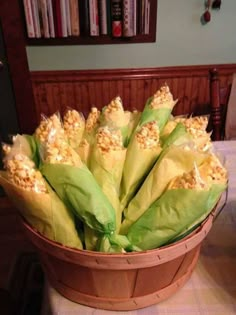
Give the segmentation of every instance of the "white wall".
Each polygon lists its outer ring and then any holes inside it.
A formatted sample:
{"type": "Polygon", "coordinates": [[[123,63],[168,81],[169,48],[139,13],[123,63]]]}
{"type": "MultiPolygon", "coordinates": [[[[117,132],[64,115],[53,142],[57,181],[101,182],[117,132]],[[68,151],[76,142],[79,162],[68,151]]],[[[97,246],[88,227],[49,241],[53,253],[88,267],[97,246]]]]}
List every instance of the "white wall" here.
{"type": "Polygon", "coordinates": [[[215,64],[236,63],[236,0],[222,0],[221,10],[217,11],[212,11],[212,20],[207,24],[203,26],[200,22],[200,18],[204,10],[204,0],[158,0],[157,29],[157,41],[154,43],[140,44],[94,45],[82,46],[84,45],[62,46],[27,46],[27,52],[30,70],[62,70],[95,69],[122,68],[161,67],[168,66],[215,64]]]}

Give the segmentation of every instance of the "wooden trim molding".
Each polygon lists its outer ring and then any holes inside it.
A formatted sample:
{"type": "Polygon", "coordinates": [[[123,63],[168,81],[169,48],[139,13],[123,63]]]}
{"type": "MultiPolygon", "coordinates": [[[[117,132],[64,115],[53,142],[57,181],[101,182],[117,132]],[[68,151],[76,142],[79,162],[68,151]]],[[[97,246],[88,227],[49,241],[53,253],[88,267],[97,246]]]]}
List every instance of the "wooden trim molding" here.
{"type": "Polygon", "coordinates": [[[79,70],[57,71],[37,71],[31,72],[31,77],[35,101],[36,118],[39,123],[41,113],[47,116],[57,111],[63,113],[67,107],[71,107],[83,112],[85,117],[93,105],[100,109],[111,101],[115,96],[120,95],[126,109],[135,109],[142,110],[148,97],[149,97],[162,85],[167,83],[178,102],[174,110],[173,114],[191,114],[208,113],[211,111],[209,107],[210,99],[210,70],[216,68],[218,72],[219,86],[226,86],[230,84],[232,80],[232,75],[236,70],[236,64],[229,64],[225,65],[213,65],[191,66],[172,67],[137,69],[120,69],[98,70],[79,70]]]}

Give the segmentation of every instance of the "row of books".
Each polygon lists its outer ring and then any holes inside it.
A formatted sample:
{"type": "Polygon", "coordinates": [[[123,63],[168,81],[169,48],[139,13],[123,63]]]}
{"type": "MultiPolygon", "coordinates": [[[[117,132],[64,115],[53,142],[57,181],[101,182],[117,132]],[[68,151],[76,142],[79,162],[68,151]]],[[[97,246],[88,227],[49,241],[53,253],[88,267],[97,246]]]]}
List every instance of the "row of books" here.
{"type": "Polygon", "coordinates": [[[148,35],[150,30],[150,14],[151,0],[23,0],[27,34],[29,38],[48,38],[78,36],[94,36],[109,35],[113,37],[132,37],[138,34],[148,35]]]}

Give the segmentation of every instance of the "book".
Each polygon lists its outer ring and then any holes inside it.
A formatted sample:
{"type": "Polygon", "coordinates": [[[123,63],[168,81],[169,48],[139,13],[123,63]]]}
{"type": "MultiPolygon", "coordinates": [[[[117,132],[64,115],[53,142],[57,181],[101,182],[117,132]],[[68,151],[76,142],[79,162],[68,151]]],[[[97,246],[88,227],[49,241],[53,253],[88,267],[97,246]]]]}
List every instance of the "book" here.
{"type": "Polygon", "coordinates": [[[111,9],[111,0],[106,0],[107,8],[107,29],[108,35],[111,35],[112,33],[112,24],[111,9]]]}
{"type": "Polygon", "coordinates": [[[27,31],[27,35],[29,38],[33,38],[35,37],[35,33],[33,19],[32,9],[31,2],[30,0],[24,0],[23,2],[25,15],[26,27],[27,31]]]}
{"type": "Polygon", "coordinates": [[[96,0],[89,0],[89,14],[90,32],[90,36],[99,36],[99,27],[98,6],[98,1],[96,0]]]}
{"type": "Polygon", "coordinates": [[[115,37],[121,37],[122,35],[122,1],[124,0],[111,0],[111,10],[112,28],[112,36],[115,37]]]}
{"type": "Polygon", "coordinates": [[[60,0],[52,0],[53,13],[54,19],[54,23],[55,37],[62,37],[62,32],[61,17],[60,0]]]}
{"type": "Polygon", "coordinates": [[[100,33],[103,35],[107,35],[108,33],[108,25],[107,16],[108,18],[107,9],[107,0],[98,0],[99,17],[100,33]]]}
{"type": "Polygon", "coordinates": [[[55,38],[55,34],[54,19],[53,11],[52,0],[47,0],[48,17],[49,23],[49,27],[50,37],[55,38]]]}
{"type": "MultiPolygon", "coordinates": [[[[79,16],[79,5],[78,0],[70,0],[70,8],[71,26],[71,34],[74,36],[79,36],[80,34],[79,16]]],[[[81,0],[83,1],[85,0],[81,0]]]]}
{"type": "Polygon", "coordinates": [[[150,0],[145,0],[145,8],[144,23],[144,34],[147,35],[149,34],[150,24],[150,0]]]}
{"type": "Polygon", "coordinates": [[[67,27],[67,23],[66,6],[66,1],[69,1],[67,0],[60,0],[60,4],[61,18],[62,35],[62,37],[66,37],[68,36],[67,27]]]}
{"type": "Polygon", "coordinates": [[[33,23],[34,27],[35,35],[36,38],[40,38],[41,36],[41,30],[40,25],[39,14],[38,1],[36,0],[31,0],[32,15],[33,19],[33,23]]]}
{"type": "Polygon", "coordinates": [[[47,4],[46,0],[39,0],[38,5],[39,3],[39,10],[41,10],[42,21],[43,31],[43,37],[48,38],[50,37],[49,27],[48,12],[47,4]]]}
{"type": "Polygon", "coordinates": [[[123,36],[126,37],[131,37],[135,35],[136,33],[136,1],[134,0],[123,0],[123,36]]]}
{"type": "Polygon", "coordinates": [[[71,22],[71,16],[70,5],[70,1],[68,0],[65,1],[66,16],[66,20],[67,32],[68,36],[71,36],[72,35],[71,22]]]}
{"type": "Polygon", "coordinates": [[[80,27],[80,31],[81,35],[85,36],[89,36],[90,32],[89,13],[89,0],[80,0],[79,3],[79,15],[80,27]]]}

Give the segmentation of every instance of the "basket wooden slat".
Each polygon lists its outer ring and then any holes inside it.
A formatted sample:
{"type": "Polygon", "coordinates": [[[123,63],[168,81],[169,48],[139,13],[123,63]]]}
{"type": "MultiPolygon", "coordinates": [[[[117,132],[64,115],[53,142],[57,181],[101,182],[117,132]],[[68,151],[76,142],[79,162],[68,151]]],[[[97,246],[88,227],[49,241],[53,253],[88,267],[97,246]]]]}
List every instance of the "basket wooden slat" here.
{"type": "Polygon", "coordinates": [[[169,297],[181,287],[182,287],[190,276],[197,262],[202,242],[212,227],[213,215],[210,215],[191,235],[171,245],[148,251],[119,254],[109,254],[68,248],[45,238],[36,231],[25,222],[23,222],[24,229],[28,237],[35,246],[39,253],[44,270],[52,286],[67,298],[75,302],[96,308],[111,310],[130,310],[142,308],[159,302],[169,297]]]}

